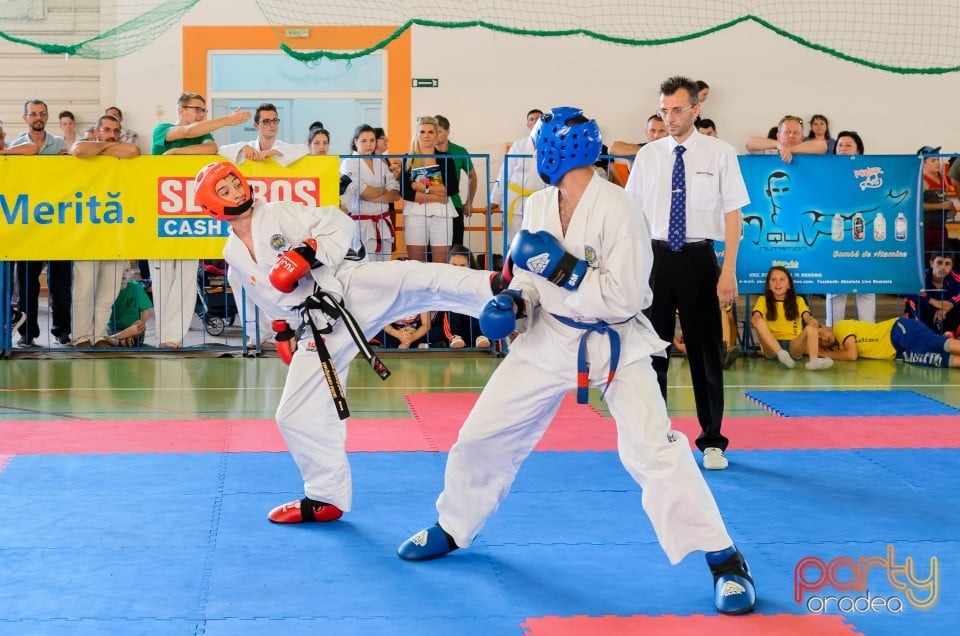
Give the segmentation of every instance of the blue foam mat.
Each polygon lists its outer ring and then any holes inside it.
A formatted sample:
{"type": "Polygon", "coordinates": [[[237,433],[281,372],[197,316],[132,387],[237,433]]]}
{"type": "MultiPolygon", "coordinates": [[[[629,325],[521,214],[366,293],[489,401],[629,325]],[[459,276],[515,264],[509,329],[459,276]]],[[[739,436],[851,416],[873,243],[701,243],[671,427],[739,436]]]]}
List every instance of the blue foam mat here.
{"type": "Polygon", "coordinates": [[[203,633],[204,621],[195,618],[176,620],[167,619],[149,620],[139,618],[119,619],[59,619],[0,621],[0,632],[5,636],[114,636],[138,635],[161,636],[179,636],[199,634],[203,633]]]}
{"type": "Polygon", "coordinates": [[[207,621],[204,632],[205,636],[261,636],[281,633],[285,636],[316,636],[320,634],[342,636],[410,636],[414,634],[418,636],[487,636],[505,634],[520,634],[515,618],[476,618],[466,621],[461,619],[425,618],[417,620],[415,632],[411,632],[411,624],[406,620],[381,617],[361,617],[346,619],[335,619],[321,618],[277,621],[268,619],[242,620],[225,620],[207,621]]]}
{"type": "Polygon", "coordinates": [[[953,415],[960,413],[960,409],[912,391],[900,390],[875,390],[871,391],[855,390],[846,391],[830,390],[772,391],[757,390],[745,392],[745,396],[777,414],[787,417],[827,417],[953,415]]]}
{"type": "MultiPolygon", "coordinates": [[[[433,504],[442,476],[442,453],[363,453],[352,455],[356,508],[339,523],[278,526],[265,521],[266,510],[296,493],[298,481],[288,456],[277,453],[164,455],[16,456],[0,475],[0,569],[6,576],[0,591],[0,634],[27,634],[229,634],[280,633],[521,635],[524,618],[547,615],[711,614],[711,583],[701,555],[693,555],[674,568],[663,554],[640,507],[640,494],[613,452],[534,453],[524,465],[510,495],[471,548],[429,563],[405,563],[394,556],[397,543],[436,518],[433,504]]],[[[728,471],[706,473],[734,538],[745,552],[758,583],[761,613],[807,613],[793,598],[793,571],[800,558],[875,557],[893,543],[900,559],[910,555],[921,566],[933,555],[940,560],[940,599],[934,609],[902,615],[847,617],[866,636],[911,633],[948,633],[960,620],[960,555],[958,499],[954,489],[955,450],[733,451],[728,471]]],[[[895,592],[876,570],[869,581],[874,594],[895,592]]]]}
{"type": "Polygon", "coordinates": [[[5,622],[34,618],[75,620],[82,619],[174,619],[198,616],[198,602],[202,594],[206,546],[133,547],[121,548],[110,546],[110,537],[104,536],[104,547],[50,547],[42,535],[37,537],[40,548],[0,548],[0,569],[4,574],[4,583],[0,588],[0,633],[5,633],[5,622]]]}

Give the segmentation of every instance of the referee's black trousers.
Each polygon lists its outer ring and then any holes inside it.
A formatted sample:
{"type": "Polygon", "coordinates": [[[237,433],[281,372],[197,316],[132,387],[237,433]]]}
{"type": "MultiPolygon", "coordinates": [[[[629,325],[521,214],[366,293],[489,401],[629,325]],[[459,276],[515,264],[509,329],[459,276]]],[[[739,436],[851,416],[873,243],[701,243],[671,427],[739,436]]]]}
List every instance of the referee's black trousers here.
{"type": "MultiPolygon", "coordinates": [[[[673,252],[664,241],[653,240],[654,259],[651,280],[653,300],[647,314],[658,336],[664,341],[673,342],[676,316],[678,312],[692,378],[697,415],[702,431],[695,444],[701,451],[710,446],[726,450],[729,440],[720,433],[724,406],[722,355],[722,340],[721,311],[717,294],[719,269],[712,241],[689,242],[680,252],[673,252]]],[[[667,399],[667,373],[670,359],[654,356],[653,363],[663,396],[667,399]]]]}

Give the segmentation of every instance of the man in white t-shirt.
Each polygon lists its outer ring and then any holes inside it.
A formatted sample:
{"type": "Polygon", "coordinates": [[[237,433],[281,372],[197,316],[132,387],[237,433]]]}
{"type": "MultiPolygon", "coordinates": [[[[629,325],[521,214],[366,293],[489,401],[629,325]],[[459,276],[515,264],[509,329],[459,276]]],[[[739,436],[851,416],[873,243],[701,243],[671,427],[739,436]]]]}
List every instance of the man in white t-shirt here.
{"type": "Polygon", "coordinates": [[[281,141],[278,137],[280,120],[276,106],[269,103],[262,103],[257,108],[254,115],[254,127],[258,134],[257,138],[251,141],[241,142],[220,146],[218,153],[233,163],[240,164],[247,160],[263,161],[271,157],[282,166],[287,166],[310,153],[309,147],[304,144],[292,144],[281,141]]]}

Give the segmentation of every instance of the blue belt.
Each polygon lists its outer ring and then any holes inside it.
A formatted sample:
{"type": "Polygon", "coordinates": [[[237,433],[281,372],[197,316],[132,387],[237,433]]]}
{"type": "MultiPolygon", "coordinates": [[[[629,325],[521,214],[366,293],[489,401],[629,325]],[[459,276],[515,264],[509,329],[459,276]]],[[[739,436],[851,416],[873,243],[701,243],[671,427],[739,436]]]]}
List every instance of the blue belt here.
{"type": "MultiPolygon", "coordinates": [[[[564,325],[585,331],[579,340],[577,370],[577,403],[582,404],[588,403],[589,378],[588,365],[586,357],[586,348],[587,338],[591,332],[608,335],[610,340],[611,356],[607,382],[602,394],[602,398],[613,381],[619,361],[621,345],[621,340],[618,332],[610,328],[611,324],[604,321],[599,321],[591,323],[580,322],[561,315],[550,314],[564,325]]],[[[625,323],[634,318],[634,316],[625,320],[612,324],[617,325],[625,323]]]]}

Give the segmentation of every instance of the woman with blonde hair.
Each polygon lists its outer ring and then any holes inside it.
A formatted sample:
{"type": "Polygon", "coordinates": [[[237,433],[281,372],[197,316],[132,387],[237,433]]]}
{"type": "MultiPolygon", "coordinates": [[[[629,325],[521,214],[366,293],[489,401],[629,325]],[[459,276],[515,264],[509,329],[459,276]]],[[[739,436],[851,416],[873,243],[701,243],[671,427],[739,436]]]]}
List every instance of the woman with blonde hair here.
{"type": "Polygon", "coordinates": [[[424,116],[417,119],[417,133],[411,144],[410,156],[405,159],[401,189],[403,199],[404,235],[408,258],[425,262],[429,245],[432,262],[445,263],[452,239],[453,219],[457,213],[448,195],[459,191],[459,173],[451,156],[437,154],[436,145],[438,122],[434,117],[424,116]]]}

